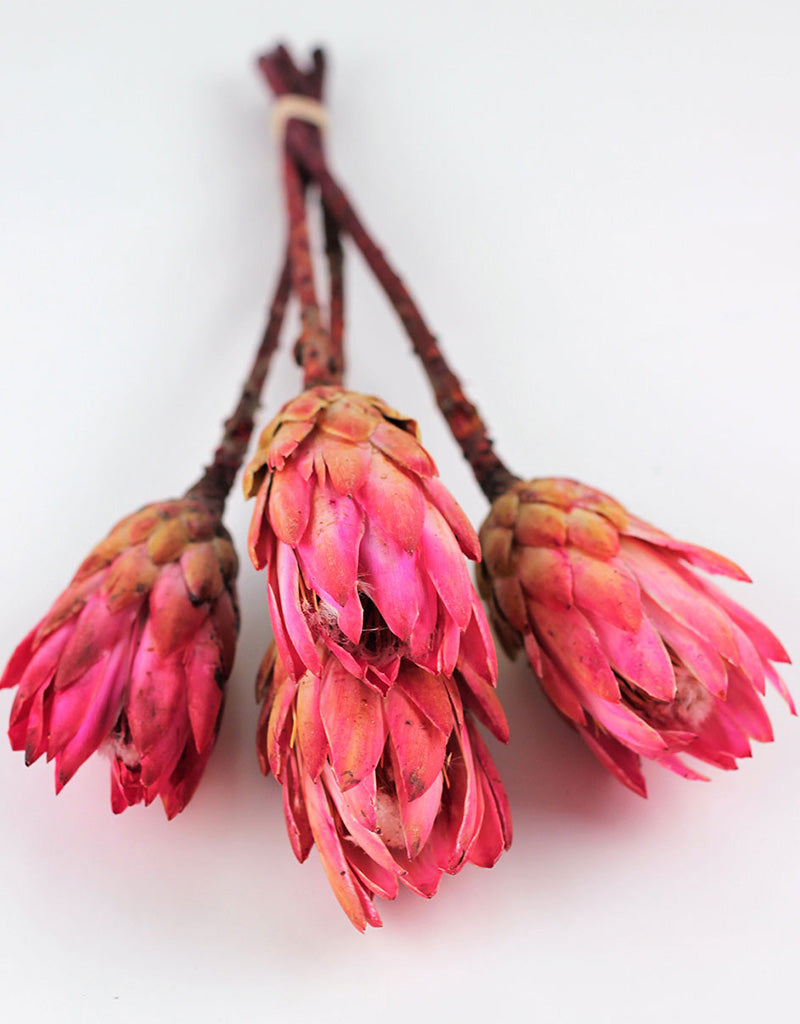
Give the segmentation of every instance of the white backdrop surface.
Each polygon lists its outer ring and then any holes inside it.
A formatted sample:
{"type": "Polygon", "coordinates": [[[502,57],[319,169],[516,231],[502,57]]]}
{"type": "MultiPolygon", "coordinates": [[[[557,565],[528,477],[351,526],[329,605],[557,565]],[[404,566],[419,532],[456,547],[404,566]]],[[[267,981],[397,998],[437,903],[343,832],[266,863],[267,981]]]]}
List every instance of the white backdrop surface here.
{"type": "MultiPolygon", "coordinates": [[[[800,323],[799,5],[775,2],[346,2],[36,2],[0,1],[0,268],[3,606],[0,661],[46,609],[90,547],[127,511],[182,491],[206,460],[247,366],[281,254],[283,225],[267,94],[252,69],[253,54],[285,38],[298,52],[320,41],[330,50],[331,160],[410,285],[487,416],[511,466],[525,475],[569,474],[611,492],[645,519],[736,558],[757,582],[730,588],[800,656],[798,330],[800,323]]],[[[504,1019],[548,1021],[796,1021],[800,1015],[800,727],[773,693],[767,699],[777,739],[732,773],[693,785],[651,766],[645,802],[610,779],[544,701],[524,664],[501,663],[500,691],[512,724],[512,743],[496,755],[515,811],[515,845],[492,872],[467,867],[429,903],[409,894],[381,907],[385,928],[362,937],[352,930],[330,894],[315,852],[299,867],[285,837],[278,786],[258,773],[252,681],[268,635],[264,582],[242,558],[243,629],[219,743],[194,802],[171,824],[156,806],[111,816],[106,763],[93,758],[56,799],[51,765],[25,769],[21,755],[0,746],[0,999],[4,1021],[414,1021],[504,1019]]],[[[350,381],[417,417],[443,477],[476,523],[486,505],[440,421],[398,324],[354,252],[347,251],[350,381]]],[[[286,350],[271,377],[261,422],[299,386],[286,350]]],[[[236,487],[226,517],[243,554],[248,512],[236,487]]]]}

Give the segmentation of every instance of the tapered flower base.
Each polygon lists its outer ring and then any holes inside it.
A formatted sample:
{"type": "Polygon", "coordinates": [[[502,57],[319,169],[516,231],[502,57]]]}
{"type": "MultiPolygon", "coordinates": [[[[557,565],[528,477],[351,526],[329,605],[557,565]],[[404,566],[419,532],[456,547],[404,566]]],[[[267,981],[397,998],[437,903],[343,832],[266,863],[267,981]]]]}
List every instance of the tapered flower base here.
{"type": "Polygon", "coordinates": [[[101,749],[111,756],[111,799],[114,812],[160,796],[170,819],[183,809],[195,791],[215,741],[223,705],[224,686],[231,670],[239,624],[234,585],[238,561],[226,530],[202,500],[188,498],[149,505],[120,522],[83,562],[69,587],[15,651],[1,679],[0,687],[18,687],[10,718],[9,736],[13,749],[24,750],[27,765],[44,755],[55,760],[57,793],[91,754],[101,749]]]}
{"type": "Polygon", "coordinates": [[[689,779],[705,778],[682,759],[685,754],[722,769],[734,769],[738,758],[751,756],[750,740],[771,741],[772,729],[760,698],[769,680],[795,712],[791,696],[771,663],[790,660],[776,637],[753,616],[696,572],[695,568],[741,580],[749,579],[735,563],[706,549],[675,539],[632,515],[611,497],[569,479],[519,481],[495,502],[480,532],[484,559],[479,568],[479,585],[490,604],[498,634],[511,655],[523,645],[549,699],[578,730],[600,761],[637,794],[647,795],[639,758],[649,758],[689,779]]]}
{"type": "Polygon", "coordinates": [[[490,755],[472,719],[471,707],[500,740],[507,740],[507,724],[493,689],[485,679],[469,681],[457,667],[452,677],[434,675],[404,660],[392,686],[384,693],[348,672],[329,651],[320,649],[321,673],[308,672],[296,681],[285,670],[273,648],[266,655],[259,682],[265,696],[256,743],[263,772],[272,771],[283,786],[285,818],[293,851],[302,862],[316,844],[331,887],[350,920],[360,930],[382,924],[372,898],[395,899],[400,883],[426,898],[435,895],[443,873],[456,874],[467,862],[491,868],[511,841],[511,820],[506,795],[490,755]]]}

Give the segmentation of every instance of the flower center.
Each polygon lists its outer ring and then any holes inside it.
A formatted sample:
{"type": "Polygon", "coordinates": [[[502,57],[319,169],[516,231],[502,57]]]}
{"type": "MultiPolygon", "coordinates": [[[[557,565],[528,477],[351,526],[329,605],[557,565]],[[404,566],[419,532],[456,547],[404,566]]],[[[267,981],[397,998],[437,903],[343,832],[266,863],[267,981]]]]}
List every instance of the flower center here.
{"type": "Polygon", "coordinates": [[[621,689],[627,703],[650,724],[658,729],[673,729],[697,732],[712,712],[714,698],[690,670],[673,656],[673,664],[676,682],[676,690],[674,698],[670,701],[659,701],[625,681],[621,681],[621,689]]]}

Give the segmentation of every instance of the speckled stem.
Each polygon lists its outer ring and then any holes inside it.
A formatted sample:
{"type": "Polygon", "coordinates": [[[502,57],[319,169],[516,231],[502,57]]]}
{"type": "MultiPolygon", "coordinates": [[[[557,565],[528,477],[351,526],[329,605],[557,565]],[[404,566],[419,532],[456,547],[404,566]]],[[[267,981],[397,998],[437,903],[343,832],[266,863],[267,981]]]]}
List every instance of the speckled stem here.
{"type": "Polygon", "coordinates": [[[224,425],[224,432],[211,463],[202,476],[186,493],[187,497],[201,498],[221,516],[227,496],[247,451],[261,394],[273,354],[278,343],[292,284],[290,265],[288,255],[281,272],[270,308],[267,324],[257,353],[235,409],[224,425]]]}
{"type": "MultiPolygon", "coordinates": [[[[317,127],[293,119],[287,124],[286,149],[307,176],[317,184],[328,212],[354,241],[400,318],[430,380],[437,403],[484,493],[491,502],[510,487],[517,479],[496,454],[486,426],[474,404],[468,399],[458,378],[451,368],[407,288],[389,263],[328,168],[317,127]]],[[[277,97],[293,91],[309,95],[304,75],[299,72],[283,46],[259,59],[259,67],[277,97]]],[[[314,69],[321,76],[325,61],[320,51],[314,51],[314,69]]]]}

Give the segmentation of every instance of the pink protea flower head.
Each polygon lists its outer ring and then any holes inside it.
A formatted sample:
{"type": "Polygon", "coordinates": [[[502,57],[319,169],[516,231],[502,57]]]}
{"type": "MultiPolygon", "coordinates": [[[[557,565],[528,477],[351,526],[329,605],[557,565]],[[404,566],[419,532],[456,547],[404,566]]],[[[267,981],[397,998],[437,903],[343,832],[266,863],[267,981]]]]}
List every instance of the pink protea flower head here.
{"type": "Polygon", "coordinates": [[[160,795],[169,819],[182,810],[193,795],[215,741],[223,705],[223,687],[231,671],[238,629],[235,583],[237,556],[218,515],[199,499],[189,497],[149,505],[118,523],[81,565],[71,583],[44,618],[19,645],[0,680],[0,687],[18,686],[10,717],[9,737],[14,750],[24,750],[27,765],[44,755],[55,759],[57,793],[92,753],[102,747],[111,757],[111,799],[114,812],[160,795]]]}
{"type": "Polygon", "coordinates": [[[471,717],[470,709],[500,740],[508,740],[506,720],[493,688],[493,667],[485,661],[480,675],[456,667],[452,676],[435,675],[403,658],[393,684],[384,692],[351,673],[321,644],[319,673],[308,670],[296,680],[287,670],[274,646],[269,649],[260,670],[258,691],[263,703],[256,742],[263,773],[271,770],[283,787],[284,811],[292,849],[302,863],[315,842],[331,887],[352,923],[360,930],[382,924],[372,897],[396,898],[399,882],[426,898],[435,895],[443,872],[456,873],[467,862],[490,868],[512,841],[511,822],[506,795],[489,753],[471,717]]]}
{"type": "Polygon", "coordinates": [[[639,757],[649,758],[688,778],[704,778],[681,760],[684,753],[726,770],[736,768],[736,759],[751,755],[749,739],[772,740],[771,726],[760,699],[768,679],[795,712],[793,701],[771,662],[788,662],[788,656],[776,637],[760,622],[692,569],[696,568],[742,580],[749,579],[738,566],[712,551],[676,540],[632,515],[611,497],[569,479],[520,480],[495,501],[480,532],[484,559],[478,571],[480,588],[490,604],[499,637],[511,655],[523,645],[549,699],[575,727],[600,761],[637,794],[647,795],[639,757]]]}
{"type": "Polygon", "coordinates": [[[308,670],[319,676],[323,666],[318,641],[335,656],[349,673],[385,687],[392,683],[404,658],[435,674],[452,675],[465,633],[491,648],[491,638],[469,578],[464,557],[480,558],[477,534],[439,479],[432,459],[419,442],[416,424],[377,399],[331,386],[313,387],[285,405],[264,431],[243,479],[246,497],[257,495],[249,536],[249,551],[256,569],[267,567],[268,595],[275,638],[286,673],[298,680],[308,670]]]}

